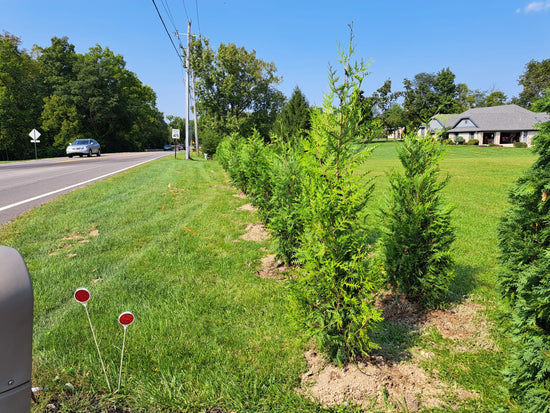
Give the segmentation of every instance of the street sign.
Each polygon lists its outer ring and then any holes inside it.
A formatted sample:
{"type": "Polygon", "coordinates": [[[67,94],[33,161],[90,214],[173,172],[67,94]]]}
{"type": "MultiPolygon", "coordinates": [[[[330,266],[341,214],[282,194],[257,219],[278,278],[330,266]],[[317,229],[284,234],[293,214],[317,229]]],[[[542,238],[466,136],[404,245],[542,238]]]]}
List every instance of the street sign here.
{"type": "Polygon", "coordinates": [[[180,139],[180,130],[178,129],[172,129],[172,138],[175,139],[180,139]]]}
{"type": "Polygon", "coordinates": [[[37,139],[41,136],[40,132],[39,132],[35,129],[33,129],[29,134],[32,140],[31,142],[37,141],[38,143],[37,139]]]}
{"type": "Polygon", "coordinates": [[[32,140],[31,138],[31,143],[40,143],[40,140],[32,140]]]}

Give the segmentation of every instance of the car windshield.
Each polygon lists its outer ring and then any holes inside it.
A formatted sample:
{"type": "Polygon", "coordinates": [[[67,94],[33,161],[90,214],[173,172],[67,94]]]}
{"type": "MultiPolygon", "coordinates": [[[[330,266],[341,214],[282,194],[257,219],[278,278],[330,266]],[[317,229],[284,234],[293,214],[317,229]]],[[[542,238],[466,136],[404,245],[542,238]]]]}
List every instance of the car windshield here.
{"type": "Polygon", "coordinates": [[[72,145],[85,145],[89,143],[89,140],[80,139],[75,141],[74,141],[72,145]]]}

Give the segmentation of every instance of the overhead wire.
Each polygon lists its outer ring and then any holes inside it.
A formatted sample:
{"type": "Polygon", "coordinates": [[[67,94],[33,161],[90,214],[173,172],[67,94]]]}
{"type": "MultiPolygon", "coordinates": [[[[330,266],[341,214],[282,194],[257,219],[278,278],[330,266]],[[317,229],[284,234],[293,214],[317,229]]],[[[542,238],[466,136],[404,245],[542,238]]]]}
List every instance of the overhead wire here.
{"type": "Polygon", "coordinates": [[[175,44],[170,33],[167,28],[163,18],[156,4],[155,0],[152,0],[153,3],[159,17],[168,36],[172,45],[182,64],[182,66],[186,66],[185,65],[184,61],[175,44]]]}
{"type": "Polygon", "coordinates": [[[169,6],[167,0],[161,0],[161,2],[168,17],[169,18],[173,28],[176,33],[177,31],[177,30],[175,22],[169,6]]]}
{"type": "Polygon", "coordinates": [[[187,21],[190,21],[189,15],[187,11],[186,5],[185,4],[185,0],[182,0],[182,2],[184,9],[187,19],[187,21]]]}
{"type": "Polygon", "coordinates": [[[198,4],[198,0],[195,0],[196,10],[197,19],[197,23],[199,34],[199,38],[201,35],[200,22],[199,17],[198,4]]]}

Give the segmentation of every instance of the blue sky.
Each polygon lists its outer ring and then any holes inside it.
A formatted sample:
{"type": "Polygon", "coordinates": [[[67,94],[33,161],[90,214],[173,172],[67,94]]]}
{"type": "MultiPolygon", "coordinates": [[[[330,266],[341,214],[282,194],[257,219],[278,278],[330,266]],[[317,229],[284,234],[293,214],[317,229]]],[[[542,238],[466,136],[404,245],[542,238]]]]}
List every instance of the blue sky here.
{"type": "MultiPolygon", "coordinates": [[[[253,0],[155,0],[170,32],[186,32],[188,19],[192,19],[192,32],[209,38],[213,47],[230,42],[256,52],[258,57],[266,61],[274,62],[283,81],[278,88],[288,97],[298,85],[311,104],[320,104],[327,87],[328,64],[337,65],[337,43],[345,45],[349,38],[348,26],[353,20],[357,57],[372,62],[364,87],[368,95],[381,86],[386,79],[391,79],[393,91],[402,90],[402,80],[421,72],[435,73],[448,66],[456,76],[456,83],[465,83],[472,89],[501,90],[509,97],[517,96],[521,90],[517,81],[528,61],[550,59],[550,0],[438,0],[281,0],[275,1],[253,0]]],[[[7,31],[21,38],[23,48],[30,50],[34,44],[47,48],[52,37],[67,36],[78,52],[84,53],[97,43],[124,57],[128,69],[136,73],[142,82],[156,90],[158,108],[166,115],[185,116],[184,72],[151,0],[0,0],[0,31],[7,31]]]]}

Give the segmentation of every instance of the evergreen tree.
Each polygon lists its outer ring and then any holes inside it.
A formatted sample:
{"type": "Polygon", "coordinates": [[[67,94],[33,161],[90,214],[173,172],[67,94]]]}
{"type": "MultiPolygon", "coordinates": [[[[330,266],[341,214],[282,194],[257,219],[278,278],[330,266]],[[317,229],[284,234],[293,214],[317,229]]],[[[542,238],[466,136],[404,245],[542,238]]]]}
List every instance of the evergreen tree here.
{"type": "Polygon", "coordinates": [[[384,232],[381,241],[382,253],[388,282],[398,291],[405,293],[407,297],[429,308],[439,306],[445,298],[450,283],[454,277],[453,267],[454,261],[450,252],[450,248],[455,236],[450,217],[452,208],[441,199],[441,192],[449,179],[438,180],[439,167],[442,151],[435,138],[429,137],[424,138],[413,136],[406,136],[402,145],[398,145],[398,156],[404,168],[404,174],[394,170],[390,176],[390,189],[385,207],[382,211],[383,227],[384,232]]]}
{"type": "Polygon", "coordinates": [[[349,51],[341,51],[340,63],[344,66],[345,76],[342,84],[332,69],[329,73],[330,93],[325,95],[322,110],[313,111],[311,132],[303,139],[302,171],[303,175],[301,212],[304,225],[304,233],[296,256],[302,268],[297,279],[290,284],[290,294],[295,316],[317,340],[321,350],[326,351],[331,360],[341,363],[354,356],[367,354],[376,346],[368,336],[381,318],[380,313],[374,306],[373,294],[378,286],[378,280],[372,276],[369,266],[369,233],[364,220],[372,187],[357,169],[370,153],[361,143],[370,125],[363,122],[363,112],[360,98],[361,86],[367,68],[363,61],[353,64],[350,60],[354,48],[350,45],[349,51]]]}
{"type": "MultiPolygon", "coordinates": [[[[533,150],[539,157],[529,169],[519,178],[509,194],[510,207],[500,224],[498,235],[500,251],[500,267],[499,278],[502,294],[508,301],[512,310],[511,314],[512,336],[516,344],[511,360],[505,373],[513,397],[519,403],[522,411],[534,412],[550,412],[550,121],[538,126],[540,131],[533,140],[533,150]]],[[[534,104],[536,110],[550,111],[550,89],[541,100],[534,104]]]]}
{"type": "Polygon", "coordinates": [[[279,114],[273,128],[273,132],[278,136],[285,140],[291,137],[303,136],[310,128],[311,120],[310,106],[298,86],[294,90],[290,100],[284,105],[279,114]]]}

